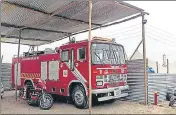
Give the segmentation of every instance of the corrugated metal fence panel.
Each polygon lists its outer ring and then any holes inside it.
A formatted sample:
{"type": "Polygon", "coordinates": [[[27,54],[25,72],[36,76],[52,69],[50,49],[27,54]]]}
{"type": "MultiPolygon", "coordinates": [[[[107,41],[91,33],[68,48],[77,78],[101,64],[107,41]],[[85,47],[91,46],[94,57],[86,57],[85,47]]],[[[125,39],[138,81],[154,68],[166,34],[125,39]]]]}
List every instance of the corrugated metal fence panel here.
{"type": "Polygon", "coordinates": [[[174,89],[175,87],[176,89],[176,74],[167,74],[167,79],[166,77],[167,83],[167,88],[169,91],[174,89]]]}
{"type": "MultiPolygon", "coordinates": [[[[125,99],[133,101],[142,102],[146,101],[145,100],[145,95],[144,78],[144,66],[143,59],[139,59],[135,60],[130,60],[128,63],[128,78],[127,80],[129,87],[130,85],[129,96],[125,98],[125,99]]],[[[166,95],[168,91],[172,91],[175,87],[176,89],[176,74],[162,74],[158,73],[152,74],[148,73],[147,80],[147,87],[148,93],[147,91],[148,101],[149,103],[153,103],[154,101],[154,93],[155,91],[159,92],[159,102],[167,100],[166,99],[166,95]]],[[[147,64],[148,66],[148,62],[147,60],[147,64]]]]}
{"type": "Polygon", "coordinates": [[[154,101],[154,93],[155,91],[159,92],[159,96],[158,100],[159,102],[167,100],[166,99],[166,95],[168,90],[169,91],[173,90],[174,87],[176,87],[176,75],[174,74],[148,74],[148,99],[149,103],[153,103],[154,101]]]}
{"type": "Polygon", "coordinates": [[[5,91],[6,90],[10,90],[11,88],[11,63],[2,63],[1,70],[1,80],[4,86],[5,91]]]}
{"type": "Polygon", "coordinates": [[[145,101],[145,97],[144,82],[144,66],[143,61],[142,59],[139,59],[135,60],[130,60],[128,63],[128,77],[127,82],[130,87],[129,94],[129,96],[124,99],[127,99],[128,100],[141,102],[145,101]]]}

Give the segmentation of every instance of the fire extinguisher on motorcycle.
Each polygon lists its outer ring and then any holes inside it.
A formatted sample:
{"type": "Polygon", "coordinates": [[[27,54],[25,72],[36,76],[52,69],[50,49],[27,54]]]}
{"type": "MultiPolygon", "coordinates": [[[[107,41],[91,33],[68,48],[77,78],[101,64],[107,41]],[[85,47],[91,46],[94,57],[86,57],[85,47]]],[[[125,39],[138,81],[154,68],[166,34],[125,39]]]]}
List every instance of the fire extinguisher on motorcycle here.
{"type": "Polygon", "coordinates": [[[29,82],[25,85],[23,89],[20,90],[19,96],[26,100],[27,100],[28,104],[31,105],[36,105],[40,107],[41,109],[46,110],[50,109],[53,105],[53,99],[52,95],[46,92],[46,85],[45,81],[39,80],[40,81],[36,82],[34,86],[29,82]]]}

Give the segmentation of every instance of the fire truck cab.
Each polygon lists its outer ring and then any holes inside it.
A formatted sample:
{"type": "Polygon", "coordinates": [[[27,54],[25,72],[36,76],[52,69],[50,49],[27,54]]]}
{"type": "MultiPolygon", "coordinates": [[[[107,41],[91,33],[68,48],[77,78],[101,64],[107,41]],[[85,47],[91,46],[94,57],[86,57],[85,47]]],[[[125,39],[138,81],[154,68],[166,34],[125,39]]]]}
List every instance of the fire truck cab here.
{"type": "Polygon", "coordinates": [[[74,104],[78,108],[87,108],[88,106],[89,72],[89,60],[88,53],[91,52],[91,61],[92,91],[93,99],[100,101],[114,100],[118,98],[128,96],[128,93],[126,91],[130,88],[127,84],[127,72],[126,57],[124,48],[122,45],[118,44],[112,39],[102,38],[98,37],[94,37],[91,42],[91,49],[88,49],[88,40],[76,41],[72,38],[71,38],[69,43],[63,44],[62,46],[58,47],[54,50],[48,49],[41,51],[25,52],[22,56],[18,58],[14,57],[12,61],[12,85],[15,86],[15,77],[17,81],[18,88],[23,88],[26,84],[30,84],[33,86],[40,80],[45,81],[46,85],[46,89],[47,93],[51,94],[55,94],[71,98],[74,104]],[[18,69],[18,73],[16,73],[17,67],[17,63],[19,59],[18,69]],[[20,77],[16,78],[17,74],[20,77]]]}

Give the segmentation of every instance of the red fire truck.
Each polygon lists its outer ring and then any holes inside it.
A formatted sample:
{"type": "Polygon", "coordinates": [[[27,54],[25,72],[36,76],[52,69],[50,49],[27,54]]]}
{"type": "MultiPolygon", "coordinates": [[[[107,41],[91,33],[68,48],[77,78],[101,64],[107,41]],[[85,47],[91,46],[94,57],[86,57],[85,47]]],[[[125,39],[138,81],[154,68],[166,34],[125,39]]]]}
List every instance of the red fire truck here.
{"type": "Polygon", "coordinates": [[[20,76],[17,80],[17,84],[20,89],[20,96],[28,100],[30,104],[34,103],[38,103],[42,109],[48,109],[52,106],[53,100],[51,95],[54,94],[62,96],[69,97],[77,108],[87,108],[88,104],[89,74],[88,66],[89,60],[88,53],[91,52],[91,65],[92,87],[92,93],[93,99],[96,99],[98,101],[105,101],[109,100],[113,101],[118,98],[124,97],[128,95],[126,91],[130,88],[127,84],[127,72],[126,57],[124,48],[122,45],[118,44],[112,39],[96,37],[93,37],[91,44],[91,49],[88,49],[88,40],[77,41],[73,38],[70,39],[70,42],[59,47],[54,50],[48,49],[41,51],[25,52],[24,55],[19,58],[13,58],[12,69],[12,83],[14,87],[15,83],[15,76],[19,75],[20,76]],[[45,97],[41,98],[41,91],[46,92],[45,97]]]}

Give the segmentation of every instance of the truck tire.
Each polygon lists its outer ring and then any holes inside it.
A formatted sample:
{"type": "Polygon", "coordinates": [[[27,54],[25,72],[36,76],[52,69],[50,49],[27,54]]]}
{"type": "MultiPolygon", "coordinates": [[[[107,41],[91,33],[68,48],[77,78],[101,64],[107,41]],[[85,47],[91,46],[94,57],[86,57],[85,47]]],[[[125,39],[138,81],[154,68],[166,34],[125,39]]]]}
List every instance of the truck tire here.
{"type": "Polygon", "coordinates": [[[92,96],[92,106],[98,105],[99,104],[98,99],[98,98],[94,93],[92,96]]]}
{"type": "Polygon", "coordinates": [[[76,108],[83,109],[87,109],[88,107],[88,96],[87,98],[86,93],[83,87],[84,86],[78,85],[76,85],[73,90],[72,93],[72,99],[74,103],[74,106],[75,104],[76,108]]]}
{"type": "Polygon", "coordinates": [[[41,95],[39,98],[38,103],[38,104],[40,108],[44,110],[48,110],[52,107],[54,102],[53,103],[53,98],[51,94],[47,94],[46,92],[45,97],[46,101],[45,103],[41,95]]]}

